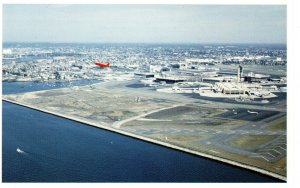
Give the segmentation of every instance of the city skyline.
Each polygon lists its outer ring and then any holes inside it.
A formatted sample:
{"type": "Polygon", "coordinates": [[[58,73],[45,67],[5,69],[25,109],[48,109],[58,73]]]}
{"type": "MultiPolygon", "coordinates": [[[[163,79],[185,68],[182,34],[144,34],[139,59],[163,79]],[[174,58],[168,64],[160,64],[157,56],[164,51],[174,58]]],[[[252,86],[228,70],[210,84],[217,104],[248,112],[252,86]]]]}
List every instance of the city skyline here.
{"type": "Polygon", "coordinates": [[[3,42],[43,42],[90,43],[277,43],[286,44],[287,39],[286,22],[286,6],[282,5],[170,5],[3,5],[3,42]]]}

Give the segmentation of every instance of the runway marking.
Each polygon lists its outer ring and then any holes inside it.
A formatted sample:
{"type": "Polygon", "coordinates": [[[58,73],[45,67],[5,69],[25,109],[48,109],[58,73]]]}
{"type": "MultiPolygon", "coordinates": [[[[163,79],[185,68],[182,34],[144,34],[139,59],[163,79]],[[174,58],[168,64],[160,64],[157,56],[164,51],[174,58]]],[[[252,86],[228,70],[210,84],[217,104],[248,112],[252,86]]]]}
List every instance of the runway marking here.
{"type": "Polygon", "coordinates": [[[275,149],[264,149],[267,151],[273,151],[279,154],[282,154],[280,152],[275,149]]]}
{"type": "Polygon", "coordinates": [[[251,156],[249,157],[256,158],[261,158],[267,161],[268,163],[269,161],[269,160],[263,156],[259,155],[260,156],[251,156]]]}
{"type": "Polygon", "coordinates": [[[280,146],[278,146],[280,149],[281,147],[281,149],[286,151],[286,149],[280,146]]]}
{"type": "Polygon", "coordinates": [[[275,158],[276,157],[268,152],[264,152],[259,154],[266,154],[271,156],[275,158]]]}

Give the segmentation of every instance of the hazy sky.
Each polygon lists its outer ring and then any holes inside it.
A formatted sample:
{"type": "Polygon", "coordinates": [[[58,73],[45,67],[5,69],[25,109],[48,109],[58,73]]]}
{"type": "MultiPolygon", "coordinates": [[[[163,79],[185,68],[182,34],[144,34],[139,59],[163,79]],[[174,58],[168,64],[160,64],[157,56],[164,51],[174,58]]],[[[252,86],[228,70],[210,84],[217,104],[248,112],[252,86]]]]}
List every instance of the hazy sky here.
{"type": "Polygon", "coordinates": [[[287,34],[286,27],[287,18],[286,15],[286,6],[274,6],[268,5],[252,6],[246,5],[242,6],[226,5],[221,6],[197,5],[3,5],[3,42],[94,42],[98,43],[105,42],[121,43],[128,42],[174,43],[286,43],[287,34]]]}

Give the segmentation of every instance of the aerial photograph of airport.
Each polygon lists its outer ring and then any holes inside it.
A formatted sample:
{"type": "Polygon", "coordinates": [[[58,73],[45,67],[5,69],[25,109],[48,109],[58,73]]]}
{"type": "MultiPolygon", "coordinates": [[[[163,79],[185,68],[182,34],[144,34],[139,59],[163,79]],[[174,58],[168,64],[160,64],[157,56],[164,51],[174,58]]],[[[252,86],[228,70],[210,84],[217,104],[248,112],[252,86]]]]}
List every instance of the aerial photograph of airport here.
{"type": "Polygon", "coordinates": [[[2,182],[217,182],[259,182],[286,183],[287,177],[287,5],[165,5],[41,4],[3,4],[2,78],[2,182]]]}

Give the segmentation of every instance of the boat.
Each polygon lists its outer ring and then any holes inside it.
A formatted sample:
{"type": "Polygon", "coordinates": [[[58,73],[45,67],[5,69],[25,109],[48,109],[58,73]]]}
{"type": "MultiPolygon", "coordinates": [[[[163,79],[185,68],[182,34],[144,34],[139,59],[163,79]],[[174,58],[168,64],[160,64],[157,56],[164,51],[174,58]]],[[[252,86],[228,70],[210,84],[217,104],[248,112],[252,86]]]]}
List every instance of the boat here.
{"type": "Polygon", "coordinates": [[[15,150],[19,153],[24,153],[24,151],[19,148],[18,148],[15,150]]]}

